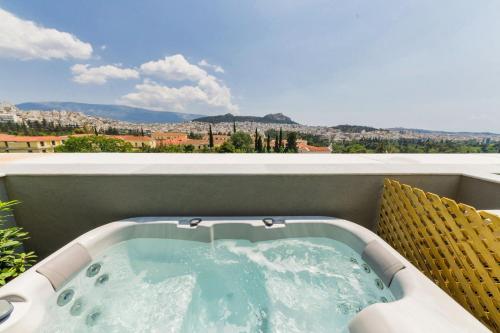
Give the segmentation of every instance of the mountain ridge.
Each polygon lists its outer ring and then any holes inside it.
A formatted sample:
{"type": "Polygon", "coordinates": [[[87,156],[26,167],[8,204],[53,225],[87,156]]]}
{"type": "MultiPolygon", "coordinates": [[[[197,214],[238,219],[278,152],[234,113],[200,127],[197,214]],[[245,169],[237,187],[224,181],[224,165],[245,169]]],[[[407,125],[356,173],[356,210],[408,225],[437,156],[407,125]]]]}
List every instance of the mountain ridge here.
{"type": "Polygon", "coordinates": [[[80,112],[90,116],[94,116],[129,122],[140,123],[178,123],[192,120],[195,118],[203,117],[205,115],[165,111],[155,111],[147,109],[126,106],[122,105],[102,104],[96,104],[72,102],[60,102],[48,101],[46,102],[28,102],[17,104],[16,107],[23,111],[35,110],[44,111],[62,110],[80,112]]]}

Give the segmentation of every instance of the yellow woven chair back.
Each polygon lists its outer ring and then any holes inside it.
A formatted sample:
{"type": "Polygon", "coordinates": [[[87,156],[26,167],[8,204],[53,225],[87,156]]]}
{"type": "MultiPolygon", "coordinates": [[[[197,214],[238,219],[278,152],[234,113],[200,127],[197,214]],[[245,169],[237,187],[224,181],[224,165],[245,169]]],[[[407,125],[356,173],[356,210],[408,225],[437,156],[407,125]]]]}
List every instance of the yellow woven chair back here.
{"type": "Polygon", "coordinates": [[[397,181],[385,179],[380,215],[377,232],[387,242],[411,262],[473,315],[495,332],[500,332],[500,216],[482,211],[478,211],[472,207],[407,185],[401,184],[397,181]]]}

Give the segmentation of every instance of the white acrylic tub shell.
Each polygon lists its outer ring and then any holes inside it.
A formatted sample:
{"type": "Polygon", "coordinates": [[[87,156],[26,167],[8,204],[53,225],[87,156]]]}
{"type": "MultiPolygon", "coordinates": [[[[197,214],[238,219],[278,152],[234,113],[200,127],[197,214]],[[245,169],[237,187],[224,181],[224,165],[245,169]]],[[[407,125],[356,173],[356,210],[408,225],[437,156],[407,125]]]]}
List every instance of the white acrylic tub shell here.
{"type": "Polygon", "coordinates": [[[341,219],[322,217],[282,217],[275,220],[285,220],[286,224],[275,224],[270,227],[264,225],[261,217],[244,217],[230,218],[204,217],[199,225],[195,227],[178,223],[189,218],[159,217],[143,217],[128,219],[103,225],[79,237],[37,264],[23,274],[0,289],[0,299],[10,300],[14,307],[12,314],[0,324],[0,332],[24,333],[36,332],[43,319],[48,301],[71,277],[84,268],[104,249],[116,243],[133,238],[173,238],[208,242],[212,239],[237,238],[253,241],[274,239],[288,237],[327,237],[344,242],[360,254],[386,283],[397,300],[389,303],[378,303],[368,306],[356,315],[349,324],[350,333],[433,332],[445,333],[472,332],[490,332],[487,328],[483,325],[373,232],[354,223],[341,219]]]}

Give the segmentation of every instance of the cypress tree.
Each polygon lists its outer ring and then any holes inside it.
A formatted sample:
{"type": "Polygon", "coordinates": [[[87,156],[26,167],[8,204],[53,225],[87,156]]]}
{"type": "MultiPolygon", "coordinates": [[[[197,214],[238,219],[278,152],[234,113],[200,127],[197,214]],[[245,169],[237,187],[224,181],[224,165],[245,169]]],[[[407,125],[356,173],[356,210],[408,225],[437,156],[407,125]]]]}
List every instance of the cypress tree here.
{"type": "Polygon", "coordinates": [[[257,152],[261,153],[264,152],[263,145],[262,137],[259,135],[257,140],[256,147],[257,152]]]}
{"type": "Polygon", "coordinates": [[[283,148],[283,132],[281,127],[280,126],[279,137],[279,142],[278,146],[281,151],[281,148],[283,148]]]}
{"type": "Polygon", "coordinates": [[[258,136],[259,138],[257,127],[255,130],[254,144],[254,148],[256,152],[258,149],[258,136]]]}
{"type": "Polygon", "coordinates": [[[236,123],[237,122],[233,121],[233,134],[236,133],[236,123]]]}
{"type": "Polygon", "coordinates": [[[271,152],[271,140],[269,132],[267,135],[266,142],[266,150],[268,153],[271,152]]]}
{"type": "Polygon", "coordinates": [[[209,126],[209,147],[211,150],[214,146],[214,142],[212,130],[211,123],[209,126]]]}
{"type": "Polygon", "coordinates": [[[274,148],[274,152],[278,153],[280,151],[279,144],[279,139],[278,135],[276,135],[275,140],[274,148]]]}
{"type": "Polygon", "coordinates": [[[298,152],[297,141],[297,134],[294,132],[289,132],[287,135],[287,140],[286,151],[289,153],[296,153],[298,152]]]}

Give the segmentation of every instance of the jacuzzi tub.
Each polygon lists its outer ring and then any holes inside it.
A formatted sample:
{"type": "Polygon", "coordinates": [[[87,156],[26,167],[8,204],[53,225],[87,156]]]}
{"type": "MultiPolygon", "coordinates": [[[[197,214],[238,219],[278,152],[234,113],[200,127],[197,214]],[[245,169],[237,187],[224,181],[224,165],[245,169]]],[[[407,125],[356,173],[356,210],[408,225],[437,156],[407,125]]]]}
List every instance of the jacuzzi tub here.
{"type": "Polygon", "coordinates": [[[144,217],[118,221],[96,228],[71,242],[0,289],[0,299],[10,301],[14,310],[0,325],[0,332],[109,332],[113,331],[198,332],[203,327],[203,332],[291,332],[295,331],[322,332],[489,332],[486,328],[375,234],[364,228],[346,220],[320,217],[175,218],[169,217],[144,217]]]}

